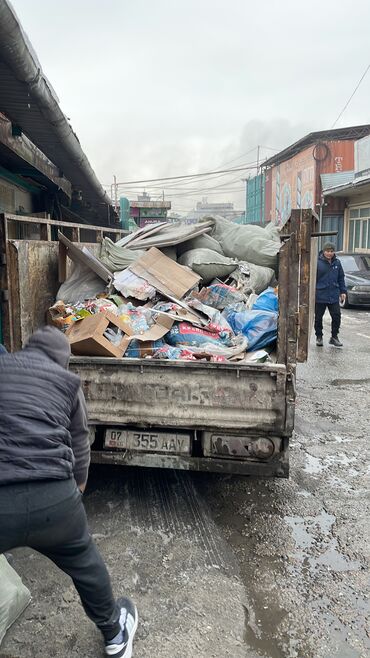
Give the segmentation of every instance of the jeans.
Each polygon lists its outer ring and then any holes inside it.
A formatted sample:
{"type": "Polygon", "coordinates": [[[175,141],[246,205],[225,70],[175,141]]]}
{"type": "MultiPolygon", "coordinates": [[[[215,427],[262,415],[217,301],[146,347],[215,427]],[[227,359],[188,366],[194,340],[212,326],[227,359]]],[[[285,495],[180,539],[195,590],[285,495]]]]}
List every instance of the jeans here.
{"type": "Polygon", "coordinates": [[[74,479],[57,481],[53,480],[0,485],[0,554],[18,547],[30,547],[52,560],[58,567],[72,578],[87,616],[97,625],[106,640],[112,639],[120,630],[119,617],[120,611],[113,597],[109,574],[101,556],[89,533],[85,509],[82,503],[82,496],[78,489],[74,479]]]}
{"type": "Polygon", "coordinates": [[[317,337],[322,337],[323,333],[323,318],[326,308],[328,308],[332,320],[331,333],[332,337],[337,337],[340,328],[341,320],[341,312],[339,302],[331,304],[321,303],[316,302],[315,307],[315,333],[317,337]]]}

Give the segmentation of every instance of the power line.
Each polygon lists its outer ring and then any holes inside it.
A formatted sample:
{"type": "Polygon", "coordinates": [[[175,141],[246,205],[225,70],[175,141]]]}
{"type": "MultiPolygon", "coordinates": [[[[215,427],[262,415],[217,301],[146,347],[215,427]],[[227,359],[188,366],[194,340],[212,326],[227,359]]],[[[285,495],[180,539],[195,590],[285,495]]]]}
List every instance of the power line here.
{"type": "Polygon", "coordinates": [[[227,173],[231,173],[239,171],[243,171],[247,169],[255,169],[255,165],[253,166],[244,166],[238,167],[222,170],[217,170],[195,174],[187,175],[158,178],[146,179],[134,181],[127,181],[116,184],[119,186],[138,184],[143,184],[151,182],[155,182],[173,180],[187,179],[192,178],[196,178],[215,174],[227,173]]]}
{"type": "Polygon", "coordinates": [[[369,64],[366,69],[359,81],[357,85],[346,103],[344,107],[333,124],[331,128],[332,129],[333,129],[344,112],[347,108],[350,102],[354,96],[360,85],[370,68],[370,64],[369,64]]]}

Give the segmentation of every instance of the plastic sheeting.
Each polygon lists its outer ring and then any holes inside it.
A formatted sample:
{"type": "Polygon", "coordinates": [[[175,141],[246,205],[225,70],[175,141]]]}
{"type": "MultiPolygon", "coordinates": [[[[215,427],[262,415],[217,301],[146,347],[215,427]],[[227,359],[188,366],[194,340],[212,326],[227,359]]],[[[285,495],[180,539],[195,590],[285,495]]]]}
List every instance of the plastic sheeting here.
{"type": "Polygon", "coordinates": [[[102,245],[100,259],[111,272],[121,271],[128,267],[142,256],[143,256],[146,250],[131,250],[128,248],[118,246],[109,238],[105,237],[102,242],[102,245]]]}
{"type": "Polygon", "coordinates": [[[68,305],[75,305],[87,299],[95,298],[97,295],[106,291],[106,287],[102,279],[89,268],[81,263],[75,261],[73,270],[71,276],[60,286],[55,299],[64,301],[68,305]]]}
{"type": "Polygon", "coordinates": [[[22,613],[31,601],[31,594],[27,587],[23,584],[21,579],[7,561],[4,555],[0,555],[0,645],[6,632],[22,613]]]}

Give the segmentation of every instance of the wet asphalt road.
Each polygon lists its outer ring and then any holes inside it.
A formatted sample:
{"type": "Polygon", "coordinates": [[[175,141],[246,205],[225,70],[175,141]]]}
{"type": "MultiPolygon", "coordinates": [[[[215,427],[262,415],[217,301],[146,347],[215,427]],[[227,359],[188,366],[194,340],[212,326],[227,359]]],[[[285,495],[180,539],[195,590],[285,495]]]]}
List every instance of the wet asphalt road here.
{"type": "MultiPolygon", "coordinates": [[[[370,599],[369,576],[370,552],[369,508],[370,454],[370,311],[349,309],[344,312],[341,336],[345,345],[343,350],[328,347],[326,334],[324,348],[316,348],[313,343],[308,363],[298,367],[298,396],[295,435],[291,444],[291,474],[289,480],[260,481],[246,478],[154,470],[93,468],[85,500],[92,531],[110,569],[116,593],[128,592],[137,602],[141,619],[134,648],[136,658],[337,658],[368,658],[370,654],[370,599]]],[[[69,580],[44,559],[28,550],[13,551],[14,565],[33,593],[33,602],[9,632],[0,650],[0,658],[84,656],[88,658],[102,655],[99,635],[85,618],[69,580]]]]}

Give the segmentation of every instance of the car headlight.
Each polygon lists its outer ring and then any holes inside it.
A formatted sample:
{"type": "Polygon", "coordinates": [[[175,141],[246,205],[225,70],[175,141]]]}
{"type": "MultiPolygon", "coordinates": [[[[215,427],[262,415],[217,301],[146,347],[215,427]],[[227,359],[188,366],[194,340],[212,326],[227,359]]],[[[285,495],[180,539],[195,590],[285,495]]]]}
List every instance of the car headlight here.
{"type": "Polygon", "coordinates": [[[353,286],[351,290],[355,292],[370,292],[370,286],[366,286],[366,285],[364,286],[353,286]]]}

